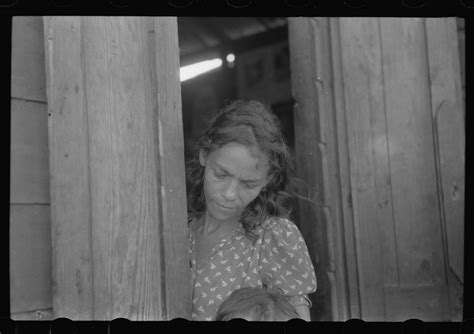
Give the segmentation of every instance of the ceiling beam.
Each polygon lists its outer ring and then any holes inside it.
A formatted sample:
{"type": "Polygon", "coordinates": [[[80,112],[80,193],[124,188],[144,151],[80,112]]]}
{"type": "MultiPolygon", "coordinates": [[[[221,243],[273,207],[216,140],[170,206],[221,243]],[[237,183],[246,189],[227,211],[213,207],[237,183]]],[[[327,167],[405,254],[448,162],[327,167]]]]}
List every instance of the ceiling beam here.
{"type": "Polygon", "coordinates": [[[240,53],[268,45],[288,40],[288,29],[286,25],[284,26],[272,29],[265,32],[259,33],[246,37],[231,41],[209,48],[203,48],[202,50],[181,56],[180,61],[181,66],[182,66],[216,57],[222,57],[229,53],[235,54],[236,56],[240,53]]]}

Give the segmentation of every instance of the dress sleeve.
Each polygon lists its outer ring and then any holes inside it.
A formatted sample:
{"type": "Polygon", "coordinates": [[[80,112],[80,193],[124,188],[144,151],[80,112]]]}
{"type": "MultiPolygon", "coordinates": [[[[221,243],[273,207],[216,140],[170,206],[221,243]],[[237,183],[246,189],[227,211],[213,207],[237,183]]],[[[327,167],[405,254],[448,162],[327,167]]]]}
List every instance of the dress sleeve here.
{"type": "Polygon", "coordinates": [[[310,304],[306,295],[316,291],[317,285],[315,273],[308,251],[307,247],[300,232],[294,223],[286,219],[275,219],[264,228],[262,247],[260,255],[260,275],[264,284],[271,289],[279,289],[286,295],[293,297],[294,304],[310,304]]]}

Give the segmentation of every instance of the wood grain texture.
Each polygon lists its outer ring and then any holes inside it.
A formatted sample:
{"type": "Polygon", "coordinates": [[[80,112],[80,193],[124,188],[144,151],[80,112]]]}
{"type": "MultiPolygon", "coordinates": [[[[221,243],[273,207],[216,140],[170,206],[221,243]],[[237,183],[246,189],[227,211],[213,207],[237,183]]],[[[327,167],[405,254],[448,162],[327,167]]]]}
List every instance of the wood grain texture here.
{"type": "Polygon", "coordinates": [[[43,31],[42,17],[22,16],[15,16],[12,21],[12,62],[11,73],[12,77],[11,86],[11,96],[15,98],[37,101],[46,102],[45,66],[44,65],[45,58],[44,54],[43,31]]]}
{"type": "Polygon", "coordinates": [[[393,201],[399,263],[400,285],[430,285],[445,282],[445,275],[441,234],[440,205],[437,193],[437,183],[430,96],[428,77],[427,54],[423,19],[387,19],[381,20],[381,30],[384,80],[390,159],[393,201]]]}
{"type": "MultiPolygon", "coordinates": [[[[90,255],[85,262],[91,274],[92,286],[87,287],[91,296],[91,320],[107,320],[122,317],[134,320],[164,320],[173,317],[187,317],[189,290],[187,247],[186,205],[184,195],[184,154],[178,73],[178,51],[176,41],[176,20],[166,18],[114,17],[75,17],[71,18],[54,18],[51,22],[53,33],[52,49],[56,46],[64,50],[66,38],[78,47],[66,55],[76,63],[78,81],[67,80],[61,85],[56,78],[71,72],[65,63],[55,64],[51,77],[54,84],[50,86],[57,93],[63,85],[77,87],[74,91],[65,92],[68,97],[79,95],[82,102],[76,101],[77,114],[84,115],[83,119],[73,119],[83,135],[85,151],[79,163],[84,165],[86,187],[89,187],[89,202],[83,201],[89,211],[77,215],[76,220],[86,219],[90,227],[81,234],[90,244],[90,255]]],[[[61,136],[63,142],[71,139],[70,124],[60,124],[52,136],[61,136]]],[[[52,63],[58,62],[62,55],[58,48],[53,54],[52,63]]],[[[56,165],[65,173],[72,173],[64,165],[56,165]]],[[[81,174],[76,169],[70,178],[81,174]]],[[[58,210],[64,209],[66,203],[62,203],[58,210]]],[[[62,187],[73,187],[71,182],[62,187]]],[[[73,118],[70,113],[67,118],[72,122],[73,118]]]]}
{"type": "Polygon", "coordinates": [[[289,23],[290,59],[292,78],[292,89],[295,102],[293,116],[294,114],[296,172],[305,184],[308,192],[302,195],[309,197],[312,201],[304,200],[297,201],[301,219],[299,223],[300,229],[308,247],[309,252],[314,265],[318,282],[318,289],[312,297],[313,304],[312,313],[312,320],[331,320],[330,289],[330,284],[327,273],[329,269],[326,230],[327,221],[323,211],[323,198],[324,194],[321,161],[321,151],[318,145],[321,143],[321,130],[319,126],[319,100],[315,85],[316,67],[312,45],[314,48],[314,37],[310,21],[306,19],[289,19],[289,23]]]}
{"type": "Polygon", "coordinates": [[[325,240],[328,256],[327,263],[332,302],[331,308],[333,316],[332,320],[340,320],[348,318],[347,302],[349,298],[345,279],[347,275],[346,268],[343,264],[344,256],[342,216],[340,204],[341,197],[338,179],[338,157],[335,104],[333,63],[331,45],[331,27],[330,20],[325,18],[312,18],[310,22],[315,55],[314,59],[315,65],[313,87],[317,96],[319,115],[319,122],[316,126],[321,135],[318,144],[320,160],[321,175],[320,188],[325,225],[325,240]]]}
{"type": "Polygon", "coordinates": [[[84,74],[81,58],[81,20],[77,17],[44,17],[48,105],[49,161],[50,171],[51,215],[53,274],[53,307],[56,317],[67,317],[73,320],[93,319],[93,291],[91,235],[91,209],[87,117],[84,101],[84,74]]]}
{"type": "Polygon", "coordinates": [[[47,109],[46,104],[34,102],[12,99],[11,104],[11,141],[10,164],[10,203],[21,204],[33,203],[38,204],[49,204],[50,200],[49,189],[49,179],[48,150],[47,109]]]}
{"type": "Polygon", "coordinates": [[[463,190],[457,185],[464,182],[464,125],[459,62],[453,19],[421,19],[379,18],[335,18],[329,20],[329,35],[325,19],[289,19],[290,45],[292,52],[292,84],[296,101],[295,112],[295,131],[299,173],[304,175],[317,202],[315,208],[301,212],[302,221],[311,217],[316,220],[317,232],[308,224],[301,224],[311,243],[326,241],[320,236],[328,231],[327,242],[334,252],[323,253],[320,247],[309,246],[320,270],[335,269],[343,262],[346,276],[342,279],[329,270],[330,279],[337,286],[348,290],[346,296],[332,303],[339,305],[334,313],[344,314],[344,307],[351,316],[369,320],[392,321],[415,317],[429,321],[459,319],[462,306],[462,282],[456,277],[462,258],[460,241],[462,234],[459,223],[463,217],[463,190]],[[340,235],[340,244],[337,238],[330,239],[330,233],[340,235]],[[327,191],[329,185],[339,189],[327,191]],[[338,280],[346,280],[342,286],[338,280]]]}
{"type": "Polygon", "coordinates": [[[450,288],[450,297],[453,319],[460,320],[462,305],[459,295],[462,294],[462,287],[464,275],[464,249],[465,167],[465,132],[464,109],[461,74],[456,22],[455,17],[445,19],[426,19],[426,28],[431,96],[432,113],[434,121],[435,149],[438,172],[439,193],[441,200],[444,242],[447,249],[445,259],[447,263],[447,268],[450,272],[447,277],[450,288]]]}
{"type": "Polygon", "coordinates": [[[431,97],[432,111],[435,124],[436,150],[439,161],[441,188],[444,211],[444,216],[450,266],[462,283],[463,277],[464,251],[464,191],[465,139],[464,106],[462,98],[456,26],[454,17],[453,19],[426,19],[427,42],[430,68],[431,97]]]}
{"type": "MultiPolygon", "coordinates": [[[[303,200],[298,203],[301,213],[301,229],[308,243],[311,255],[316,265],[316,272],[318,276],[318,291],[314,297],[315,301],[313,305],[315,320],[338,320],[349,319],[349,307],[351,296],[348,296],[347,275],[357,275],[355,271],[347,274],[345,262],[344,228],[342,220],[342,194],[339,182],[339,163],[336,116],[336,108],[340,107],[335,100],[333,68],[339,65],[334,65],[331,47],[333,33],[329,18],[316,18],[304,19],[289,19],[289,29],[293,95],[296,101],[294,112],[297,167],[298,176],[308,185],[313,202],[312,205],[303,200]]],[[[356,297],[352,300],[354,305],[358,304],[356,297]]],[[[357,277],[351,284],[357,284],[357,277]]]]}
{"type": "Polygon", "coordinates": [[[17,321],[33,321],[44,320],[49,321],[54,320],[54,316],[52,307],[48,309],[39,309],[37,310],[24,312],[16,313],[11,314],[11,319],[17,321]]]}
{"type": "Polygon", "coordinates": [[[121,317],[137,320],[161,319],[161,267],[159,202],[159,168],[155,156],[158,150],[154,141],[153,113],[157,106],[150,99],[149,89],[146,35],[145,20],[128,18],[82,18],[83,32],[84,67],[87,77],[87,107],[89,118],[89,137],[94,257],[93,261],[94,283],[94,318],[99,319],[110,319],[121,317]]]}
{"type": "Polygon", "coordinates": [[[432,286],[394,287],[389,287],[385,290],[387,305],[387,313],[391,321],[404,321],[415,318],[424,321],[432,321],[436,322],[443,321],[449,321],[449,305],[447,291],[444,285],[434,285],[432,286]]]}
{"type": "Polygon", "coordinates": [[[340,29],[344,85],[344,96],[346,108],[347,132],[351,181],[351,193],[354,216],[354,222],[361,304],[361,319],[372,321],[380,321],[385,319],[384,296],[383,289],[384,283],[380,226],[377,221],[376,206],[377,201],[376,184],[374,179],[375,165],[373,154],[373,143],[372,130],[373,114],[379,112],[383,106],[383,100],[380,91],[381,86],[380,65],[380,49],[376,47],[379,41],[377,19],[340,18],[340,29]]]}
{"type": "MultiPolygon", "coordinates": [[[[466,64],[465,58],[466,54],[465,37],[465,18],[457,17],[454,19],[456,22],[457,37],[452,36],[457,39],[459,50],[459,62],[461,73],[462,96],[462,100],[465,101],[465,84],[466,72],[465,68],[466,64]]],[[[450,20],[454,20],[451,17],[450,20]]]]}
{"type": "Polygon", "coordinates": [[[154,35],[150,33],[150,38],[154,38],[154,48],[150,54],[151,58],[156,60],[155,70],[158,94],[158,119],[154,118],[155,129],[155,133],[159,134],[158,138],[155,137],[155,145],[159,145],[159,160],[161,175],[162,230],[164,251],[163,260],[165,287],[164,291],[166,311],[165,318],[170,319],[191,314],[191,301],[192,287],[189,269],[189,255],[186,246],[188,242],[187,225],[184,148],[183,124],[181,106],[181,88],[179,78],[179,63],[177,18],[164,18],[151,20],[154,35]]]}
{"type": "Polygon", "coordinates": [[[52,262],[50,215],[50,210],[49,205],[10,205],[10,307],[11,313],[15,313],[48,308],[52,308],[52,287],[51,276],[52,262]]]}
{"type": "MultiPolygon", "coordinates": [[[[338,190],[338,197],[334,198],[338,202],[337,209],[340,213],[340,225],[343,226],[339,230],[343,252],[342,259],[338,259],[338,265],[344,265],[346,268],[347,282],[347,313],[344,312],[340,320],[347,320],[351,318],[360,318],[360,304],[359,283],[357,269],[357,255],[354,237],[354,228],[351,193],[349,162],[348,143],[346,125],[347,120],[345,109],[342,63],[342,55],[339,18],[331,18],[330,23],[331,52],[332,60],[334,109],[335,127],[333,133],[338,136],[335,140],[337,145],[336,149],[337,153],[337,171],[338,179],[333,186],[338,190]]],[[[342,300],[340,305],[345,305],[342,300]]]]}

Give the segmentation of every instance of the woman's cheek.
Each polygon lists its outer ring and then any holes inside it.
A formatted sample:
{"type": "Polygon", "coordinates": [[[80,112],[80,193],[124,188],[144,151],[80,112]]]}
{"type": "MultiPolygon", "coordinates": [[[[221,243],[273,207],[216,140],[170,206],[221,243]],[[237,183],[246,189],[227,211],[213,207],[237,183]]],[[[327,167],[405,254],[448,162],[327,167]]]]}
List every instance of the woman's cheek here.
{"type": "Polygon", "coordinates": [[[260,190],[258,189],[256,190],[252,190],[247,193],[245,197],[245,206],[246,206],[252,202],[253,200],[257,198],[260,193],[260,190]]]}

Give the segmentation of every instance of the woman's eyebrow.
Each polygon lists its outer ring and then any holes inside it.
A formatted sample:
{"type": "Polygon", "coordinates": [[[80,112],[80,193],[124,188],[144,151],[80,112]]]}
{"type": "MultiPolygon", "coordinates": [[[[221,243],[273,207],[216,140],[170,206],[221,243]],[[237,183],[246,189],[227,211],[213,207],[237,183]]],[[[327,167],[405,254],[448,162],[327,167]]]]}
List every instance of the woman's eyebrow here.
{"type": "MultiPolygon", "coordinates": [[[[227,173],[225,174],[233,176],[233,174],[228,171],[225,167],[216,162],[212,163],[222,172],[227,173]]],[[[260,179],[243,179],[240,181],[244,182],[249,183],[257,183],[261,181],[260,179]]]]}
{"type": "Polygon", "coordinates": [[[231,175],[231,174],[227,169],[216,162],[212,163],[216,166],[214,167],[218,167],[216,168],[219,169],[220,172],[223,172],[229,175],[231,175]]]}

